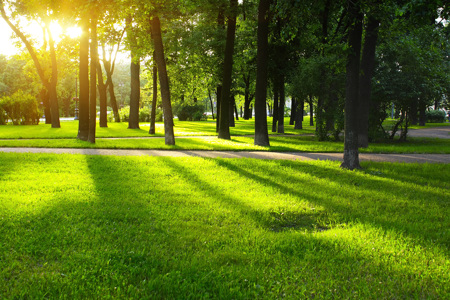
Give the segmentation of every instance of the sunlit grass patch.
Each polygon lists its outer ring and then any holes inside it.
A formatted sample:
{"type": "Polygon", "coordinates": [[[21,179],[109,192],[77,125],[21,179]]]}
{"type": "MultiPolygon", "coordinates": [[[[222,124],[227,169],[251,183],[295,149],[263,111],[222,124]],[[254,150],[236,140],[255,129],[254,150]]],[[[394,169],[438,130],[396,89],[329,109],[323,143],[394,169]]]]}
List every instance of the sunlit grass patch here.
{"type": "Polygon", "coordinates": [[[305,162],[238,159],[167,158],[24,154],[0,154],[0,298],[51,298],[63,296],[69,298],[268,298],[284,297],[293,299],[308,298],[449,298],[450,232],[449,181],[450,171],[446,165],[365,163],[363,171],[352,172],[340,169],[337,162],[305,162]]]}

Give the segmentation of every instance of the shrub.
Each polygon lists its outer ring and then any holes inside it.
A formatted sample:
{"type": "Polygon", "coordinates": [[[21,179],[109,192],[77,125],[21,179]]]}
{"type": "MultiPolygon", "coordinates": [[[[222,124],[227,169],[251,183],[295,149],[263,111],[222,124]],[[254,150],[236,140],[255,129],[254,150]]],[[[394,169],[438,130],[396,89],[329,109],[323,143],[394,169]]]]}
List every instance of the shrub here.
{"type": "MultiPolygon", "coordinates": [[[[145,108],[140,108],[139,113],[139,122],[150,122],[151,114],[151,109],[147,107],[143,107],[145,108]]],[[[129,106],[125,106],[119,110],[119,115],[122,122],[128,122],[129,118],[130,109],[129,106]]],[[[155,119],[156,122],[161,122],[163,117],[163,114],[161,109],[157,108],[156,110],[155,119]]],[[[109,119],[110,123],[114,121],[114,116],[111,112],[109,119]]]]}
{"type": "Polygon", "coordinates": [[[436,110],[429,110],[431,111],[426,111],[427,122],[432,123],[444,123],[446,118],[445,112],[444,111],[436,110]]]}
{"type": "Polygon", "coordinates": [[[11,120],[14,125],[27,125],[38,124],[41,113],[39,109],[38,103],[35,97],[29,94],[26,94],[20,90],[11,95],[0,98],[0,124],[6,124],[8,119],[11,120]]]}
{"type": "Polygon", "coordinates": [[[190,104],[183,102],[175,106],[175,113],[180,121],[199,121],[205,118],[203,116],[205,112],[204,107],[202,104],[190,104]]]}

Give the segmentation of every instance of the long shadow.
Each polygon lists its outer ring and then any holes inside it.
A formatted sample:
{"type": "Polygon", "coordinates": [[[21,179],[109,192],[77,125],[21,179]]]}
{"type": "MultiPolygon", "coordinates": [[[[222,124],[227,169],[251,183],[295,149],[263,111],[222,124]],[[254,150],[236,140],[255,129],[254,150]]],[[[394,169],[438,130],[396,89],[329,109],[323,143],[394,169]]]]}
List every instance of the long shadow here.
{"type": "MultiPolygon", "coordinates": [[[[436,263],[431,262],[432,271],[419,266],[420,275],[414,268],[399,271],[380,258],[389,258],[390,253],[370,254],[371,245],[362,240],[356,241],[312,234],[300,234],[292,231],[261,234],[261,228],[270,229],[279,225],[269,213],[245,203],[246,194],[236,197],[225,195],[220,183],[208,183],[190,169],[184,161],[172,158],[158,159],[142,159],[95,156],[83,156],[89,179],[69,183],[70,190],[62,190],[56,179],[53,196],[46,200],[46,204],[41,212],[15,219],[14,231],[2,237],[0,245],[1,286],[11,287],[5,298],[58,298],[63,294],[69,298],[113,297],[118,298],[205,298],[218,296],[227,291],[226,298],[271,297],[263,292],[255,295],[261,285],[275,297],[284,293],[292,298],[306,285],[310,297],[353,297],[355,285],[368,289],[359,291],[361,297],[400,298],[419,294],[411,288],[423,286],[422,295],[433,297],[433,290],[439,290],[440,278],[434,278],[436,263]],[[215,199],[232,213],[239,214],[246,226],[241,232],[236,225],[228,235],[220,235],[216,227],[201,225],[213,217],[219,217],[220,212],[202,205],[202,198],[193,203],[187,203],[183,199],[188,191],[178,190],[189,187],[200,196],[215,199]],[[200,234],[208,230],[209,237],[217,238],[216,243],[202,243],[200,234]],[[379,289],[379,283],[387,277],[391,282],[379,289]],[[233,238],[232,233],[246,238],[237,242],[233,238]],[[405,281],[410,282],[413,287],[404,284],[394,285],[405,281]],[[83,196],[78,198],[77,190],[83,196]]],[[[228,160],[219,160],[229,164],[235,173],[244,177],[251,174],[243,173],[228,160]]],[[[54,170],[62,179],[64,174],[74,172],[70,169],[54,170]]],[[[229,171],[225,164],[216,168],[215,172],[229,171]]],[[[260,175],[251,180],[266,182],[260,175]]],[[[281,191],[291,191],[282,187],[275,185],[281,191]]],[[[72,167],[79,168],[80,162],[72,167]]],[[[290,222],[281,220],[282,224],[290,222]]]]}
{"type": "MultiPolygon", "coordinates": [[[[419,238],[420,243],[425,247],[431,240],[435,243],[439,244],[448,249],[450,248],[450,241],[442,236],[448,235],[448,230],[445,226],[445,216],[439,217],[430,214],[433,210],[429,212],[421,210],[419,215],[416,214],[417,210],[410,212],[403,200],[399,200],[398,203],[387,203],[383,201],[379,203],[364,203],[364,193],[361,199],[354,199],[357,190],[369,188],[367,184],[362,185],[358,180],[349,183],[347,176],[343,176],[339,171],[327,170],[319,166],[310,167],[303,165],[300,171],[314,177],[324,179],[328,182],[333,182],[337,183],[341,186],[353,187],[349,192],[345,192],[338,186],[332,189],[329,185],[325,185],[314,182],[299,179],[284,172],[270,170],[273,174],[274,178],[285,178],[291,182],[296,182],[300,186],[303,184],[316,186],[321,195],[320,198],[315,195],[294,189],[270,179],[261,176],[244,169],[228,160],[217,160],[217,164],[228,169],[258,182],[265,186],[271,186],[285,194],[295,195],[297,197],[323,206],[332,213],[337,213],[344,222],[360,222],[382,227],[383,229],[388,231],[393,229],[401,234],[405,233],[415,239],[419,238]],[[358,201],[356,207],[352,204],[339,203],[332,199],[337,195],[350,201],[358,201]],[[403,207],[402,211],[396,212],[389,205],[393,204],[397,207],[403,207]],[[423,229],[420,224],[426,225],[425,221],[430,222],[432,226],[428,225],[423,229]],[[412,224],[404,224],[408,219],[412,224]],[[323,169],[317,173],[317,169],[323,169]],[[376,215],[372,210],[376,210],[376,215]],[[424,221],[423,222],[423,218],[428,218],[424,221]],[[363,205],[360,209],[359,205],[363,205]],[[396,220],[400,217],[400,221],[396,220]]],[[[388,191],[394,187],[389,183],[382,183],[382,190],[388,191]]],[[[415,192],[415,196],[424,197],[431,195],[426,192],[415,192]]],[[[445,210],[447,206],[446,202],[441,203],[437,199],[434,205],[439,205],[445,210]]],[[[282,167],[284,162],[274,162],[282,167]]],[[[287,161],[284,166],[291,166],[287,161]]],[[[368,190],[368,194],[375,192],[368,190]]],[[[416,205],[413,202],[412,207],[416,205]]]]}

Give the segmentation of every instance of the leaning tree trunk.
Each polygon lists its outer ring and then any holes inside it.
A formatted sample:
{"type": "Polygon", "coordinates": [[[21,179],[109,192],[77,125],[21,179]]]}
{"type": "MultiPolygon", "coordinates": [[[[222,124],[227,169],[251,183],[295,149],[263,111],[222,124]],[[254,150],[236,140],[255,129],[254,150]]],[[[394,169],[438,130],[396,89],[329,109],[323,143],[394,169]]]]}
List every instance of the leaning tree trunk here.
{"type": "Polygon", "coordinates": [[[221,105],[219,125],[219,133],[218,137],[221,139],[231,139],[230,135],[229,124],[229,111],[228,111],[231,93],[232,76],[233,58],[235,36],[236,26],[236,18],[237,0],[230,0],[230,14],[227,21],[227,33],[225,49],[224,61],[224,65],[222,85],[221,105]]]}
{"type": "Polygon", "coordinates": [[[151,116],[149,134],[155,134],[156,111],[157,99],[157,68],[155,56],[154,54],[153,75],[153,95],[152,99],[151,116]]]}
{"type": "Polygon", "coordinates": [[[117,102],[114,89],[114,85],[112,79],[112,77],[111,73],[107,71],[107,79],[106,84],[108,88],[108,92],[110,97],[110,102],[113,112],[115,120],[115,122],[121,122],[119,113],[118,108],[117,102]]]}
{"type": "Polygon", "coordinates": [[[379,20],[372,17],[370,17],[366,27],[364,47],[363,48],[361,63],[361,72],[359,86],[359,102],[358,125],[358,141],[359,147],[367,148],[369,141],[369,114],[371,103],[371,89],[372,77],[375,65],[375,53],[377,40],[378,36],[379,20]]]}
{"type": "Polygon", "coordinates": [[[266,104],[267,92],[268,46],[269,18],[269,12],[271,0],[260,0],[258,8],[258,18],[257,41],[257,63],[256,80],[255,103],[255,131],[254,144],[260,146],[270,146],[268,134],[266,104]]]}
{"type": "Polygon", "coordinates": [[[80,54],[79,77],[79,86],[80,90],[79,101],[79,128],[77,138],[81,140],[87,141],[89,132],[89,29],[88,20],[82,18],[82,25],[81,23],[82,33],[80,39],[80,54]]]}
{"type": "Polygon", "coordinates": [[[97,64],[97,68],[98,88],[100,104],[100,113],[99,126],[102,127],[107,127],[107,87],[104,82],[103,79],[103,74],[100,62],[98,60],[97,64]]]}
{"type": "Polygon", "coordinates": [[[140,65],[139,61],[140,61],[139,57],[135,53],[135,52],[132,48],[131,55],[131,63],[130,68],[131,80],[130,87],[131,85],[130,100],[130,109],[129,122],[128,129],[139,129],[139,112],[140,90],[140,75],[139,77],[140,69],[140,65]]]}
{"type": "Polygon", "coordinates": [[[151,21],[152,37],[154,45],[156,62],[157,64],[160,81],[160,86],[162,102],[164,118],[165,140],[165,145],[175,145],[175,140],[173,128],[173,116],[171,104],[170,95],[169,82],[167,72],[161,33],[161,29],[159,17],[155,16],[151,21]]]}
{"type": "Polygon", "coordinates": [[[361,168],[359,163],[358,142],[358,121],[357,117],[358,107],[358,88],[360,64],[360,56],[362,29],[362,22],[363,16],[360,10],[359,5],[351,0],[348,0],[350,21],[351,23],[348,37],[349,53],[347,58],[346,73],[346,98],[344,112],[345,110],[345,127],[344,154],[342,166],[340,167],[352,170],[361,168]]]}
{"type": "Polygon", "coordinates": [[[97,30],[97,17],[93,16],[91,20],[91,27],[90,25],[91,33],[90,56],[90,87],[89,116],[90,114],[89,122],[89,126],[88,141],[91,143],[95,143],[96,127],[96,105],[97,93],[96,95],[97,87],[96,81],[97,75],[96,73],[98,61],[98,53],[97,30]]]}

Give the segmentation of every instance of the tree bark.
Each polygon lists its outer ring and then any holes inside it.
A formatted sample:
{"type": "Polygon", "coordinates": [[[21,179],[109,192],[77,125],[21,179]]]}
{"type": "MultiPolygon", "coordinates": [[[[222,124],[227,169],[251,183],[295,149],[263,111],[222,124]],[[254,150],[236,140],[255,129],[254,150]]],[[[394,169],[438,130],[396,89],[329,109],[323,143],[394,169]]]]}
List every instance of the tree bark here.
{"type": "Polygon", "coordinates": [[[165,59],[161,33],[161,27],[159,18],[156,15],[151,21],[152,37],[154,45],[155,53],[155,57],[158,69],[162,102],[163,112],[164,118],[165,140],[165,145],[175,145],[175,140],[173,128],[173,116],[170,97],[170,91],[165,59]]]}
{"type": "Polygon", "coordinates": [[[279,86],[277,82],[278,78],[274,78],[273,83],[273,91],[274,95],[273,104],[273,114],[272,121],[273,119],[272,126],[272,132],[277,132],[277,123],[279,116],[278,109],[279,111],[279,86]]]}
{"type": "Polygon", "coordinates": [[[361,72],[359,86],[359,102],[358,125],[358,139],[359,147],[366,148],[368,147],[369,139],[368,133],[369,129],[369,116],[371,103],[371,86],[373,73],[375,65],[375,53],[378,35],[379,22],[380,21],[370,16],[366,28],[365,38],[361,62],[361,72]]]}
{"type": "Polygon", "coordinates": [[[358,120],[357,116],[358,108],[358,90],[360,63],[360,57],[363,15],[360,11],[359,4],[358,4],[352,0],[348,0],[350,21],[351,23],[348,37],[349,53],[347,58],[346,73],[346,87],[345,116],[345,124],[344,153],[343,162],[340,167],[352,170],[355,169],[360,169],[358,147],[358,120]]]}
{"type": "Polygon", "coordinates": [[[280,95],[278,113],[278,133],[284,133],[284,118],[285,98],[285,79],[284,75],[280,75],[279,87],[280,95]]]}
{"type": "Polygon", "coordinates": [[[212,117],[213,121],[215,119],[214,112],[214,108],[213,101],[212,99],[210,90],[208,88],[208,94],[210,102],[212,117]]]}
{"type": "Polygon", "coordinates": [[[269,12],[271,0],[260,0],[258,8],[258,18],[257,41],[257,66],[255,100],[255,130],[254,145],[263,146],[270,146],[270,143],[268,135],[267,116],[266,105],[267,95],[268,51],[269,16],[269,12]]]}
{"type": "Polygon", "coordinates": [[[314,126],[314,108],[313,97],[311,96],[309,96],[309,101],[308,103],[310,107],[310,126],[314,126]]]}
{"type": "Polygon", "coordinates": [[[49,87],[49,96],[51,111],[52,120],[51,118],[52,128],[60,128],[59,108],[57,94],[57,90],[56,90],[58,78],[58,73],[56,55],[54,45],[54,41],[50,29],[46,24],[47,31],[48,31],[51,62],[51,69],[52,69],[49,87]]]}
{"type": "Polygon", "coordinates": [[[222,86],[221,107],[223,108],[220,112],[219,129],[219,133],[218,137],[221,139],[231,139],[230,135],[229,124],[229,112],[227,108],[231,107],[229,103],[231,94],[232,75],[233,59],[236,25],[236,13],[238,1],[236,0],[230,0],[230,12],[228,16],[227,25],[227,33],[225,49],[224,64],[222,86]]]}
{"type": "Polygon", "coordinates": [[[300,101],[297,101],[297,107],[295,115],[295,124],[294,129],[303,129],[302,123],[303,121],[304,103],[304,100],[300,101]]]}
{"type": "Polygon", "coordinates": [[[102,127],[107,127],[107,87],[104,82],[103,79],[103,74],[101,66],[99,61],[98,60],[97,66],[98,88],[100,104],[100,113],[99,126],[102,127]]]}
{"type": "Polygon", "coordinates": [[[131,85],[130,100],[130,109],[129,122],[128,129],[139,129],[139,112],[140,90],[140,58],[136,54],[132,46],[131,55],[131,63],[130,68],[131,80],[130,87],[131,85]]]}
{"type": "Polygon", "coordinates": [[[291,109],[289,125],[294,125],[295,123],[296,115],[297,111],[297,102],[295,98],[292,98],[291,101],[291,109]]]}
{"type": "Polygon", "coordinates": [[[96,95],[97,87],[96,81],[97,77],[96,70],[97,70],[98,58],[98,53],[97,30],[97,17],[93,16],[91,20],[90,33],[91,33],[90,56],[90,77],[89,116],[89,128],[88,141],[91,143],[95,143],[96,127],[96,107],[97,93],[96,95]]]}
{"type": "Polygon", "coordinates": [[[229,100],[229,127],[235,127],[235,116],[234,118],[235,108],[234,102],[235,100],[234,95],[232,95],[229,100]]]}
{"type": "Polygon", "coordinates": [[[155,122],[156,114],[157,96],[157,76],[158,78],[157,72],[157,68],[155,56],[154,54],[153,74],[153,94],[151,112],[151,116],[149,134],[155,134],[155,122]]]}
{"type": "Polygon", "coordinates": [[[89,29],[88,20],[85,18],[83,18],[81,24],[82,33],[80,37],[80,54],[79,77],[79,86],[80,90],[79,101],[79,126],[77,138],[81,140],[87,141],[89,132],[89,29]]]}

